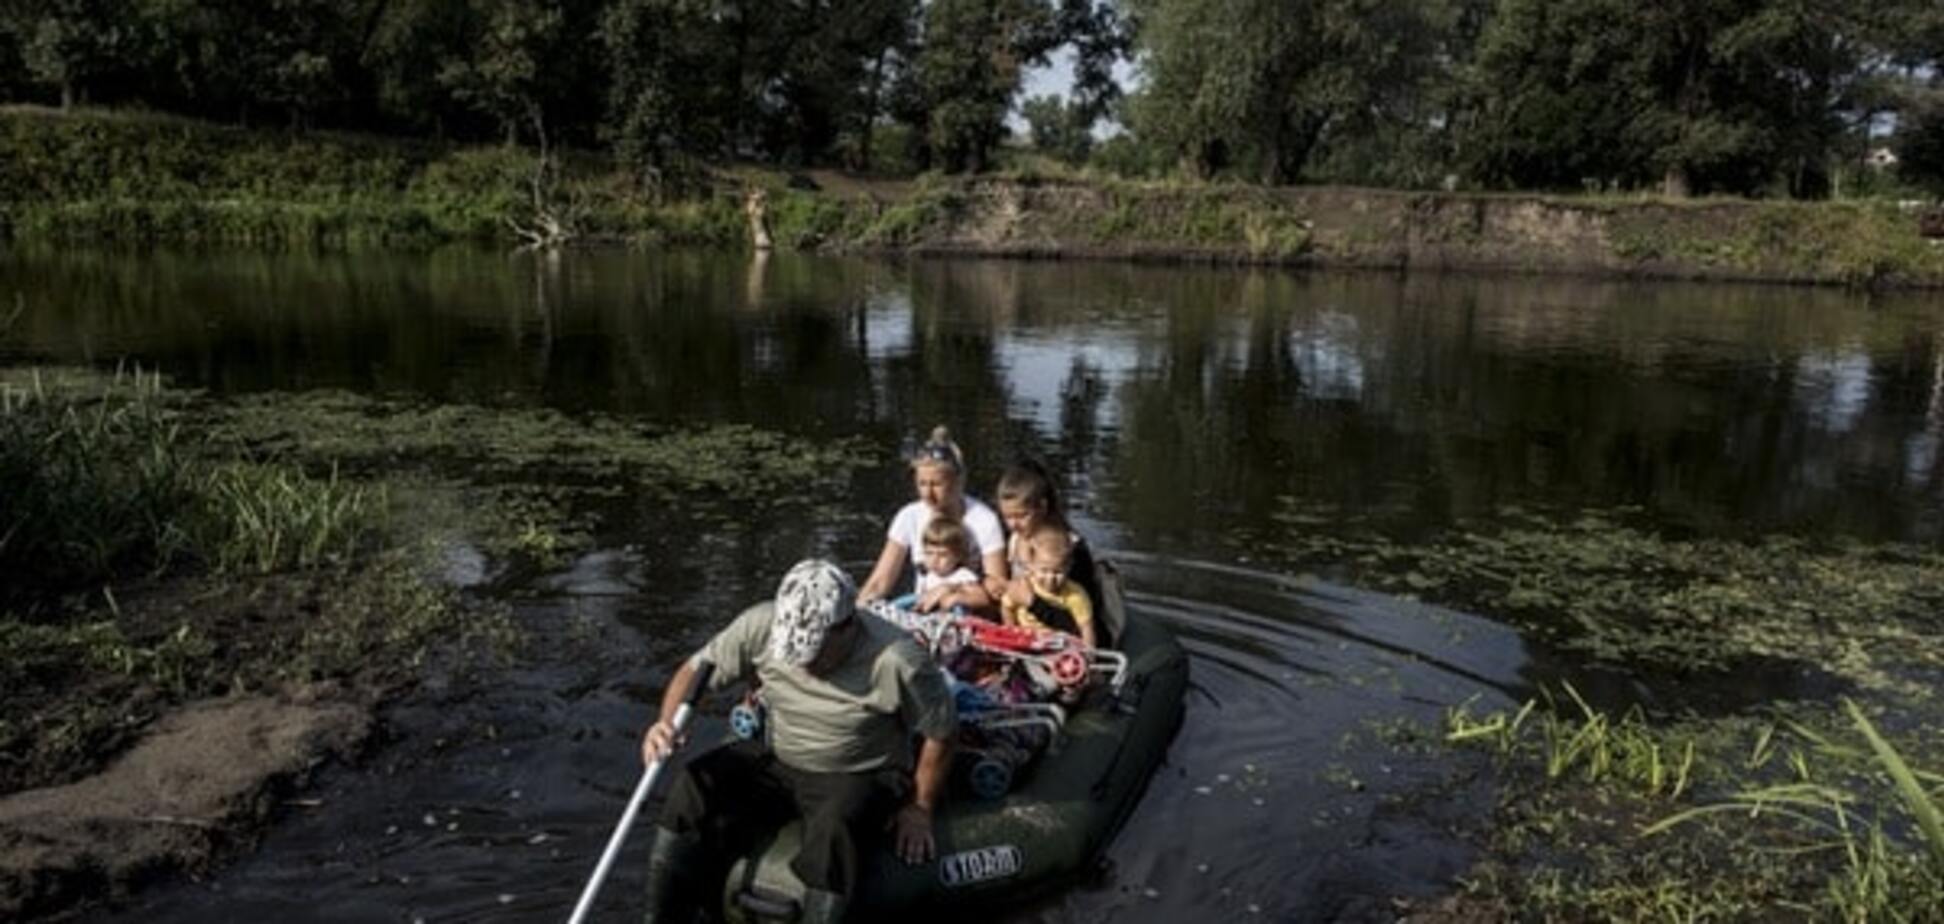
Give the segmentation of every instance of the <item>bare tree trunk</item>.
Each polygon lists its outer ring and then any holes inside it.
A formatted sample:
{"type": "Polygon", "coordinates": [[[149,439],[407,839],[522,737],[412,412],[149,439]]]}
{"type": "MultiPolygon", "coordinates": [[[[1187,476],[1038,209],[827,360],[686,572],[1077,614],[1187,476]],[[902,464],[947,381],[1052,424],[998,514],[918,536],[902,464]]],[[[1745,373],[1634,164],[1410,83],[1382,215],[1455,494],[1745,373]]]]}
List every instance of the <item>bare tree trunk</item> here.
{"type": "Polygon", "coordinates": [[[75,92],[71,81],[64,80],[61,85],[61,100],[60,107],[63,112],[69,111],[73,108],[75,101],[75,92]]]}
{"type": "Polygon", "coordinates": [[[1679,165],[1674,165],[1667,168],[1664,174],[1662,192],[1664,196],[1671,198],[1685,198],[1689,196],[1690,190],[1689,178],[1685,168],[1679,165]]]}
{"type": "Polygon", "coordinates": [[[753,247],[760,253],[767,252],[773,248],[773,241],[767,222],[767,196],[763,189],[750,189],[745,197],[744,210],[748,221],[753,247]]]}
{"type": "Polygon", "coordinates": [[[564,181],[564,168],[551,151],[542,110],[536,102],[528,101],[527,111],[538,147],[537,158],[528,184],[530,200],[526,208],[527,216],[505,215],[502,219],[523,242],[522,249],[554,251],[564,244],[579,237],[579,223],[586,211],[586,204],[572,187],[564,181]]]}
{"type": "Polygon", "coordinates": [[[861,139],[859,147],[858,168],[860,172],[868,173],[871,168],[874,133],[882,85],[882,71],[884,63],[885,53],[881,51],[873,62],[861,139]]]}

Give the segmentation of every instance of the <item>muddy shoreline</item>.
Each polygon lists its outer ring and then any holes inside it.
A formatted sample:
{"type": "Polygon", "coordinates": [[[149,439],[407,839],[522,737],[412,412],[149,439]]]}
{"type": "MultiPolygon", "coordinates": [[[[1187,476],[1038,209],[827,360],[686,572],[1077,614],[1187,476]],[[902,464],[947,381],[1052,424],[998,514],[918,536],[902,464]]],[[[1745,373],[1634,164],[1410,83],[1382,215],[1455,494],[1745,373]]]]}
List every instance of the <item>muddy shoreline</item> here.
{"type": "Polygon", "coordinates": [[[102,772],[66,785],[24,791],[0,799],[0,914],[17,921],[66,911],[86,902],[123,900],[144,885],[180,876],[204,874],[229,854],[249,849],[259,831],[275,821],[323,764],[355,761],[373,730],[370,707],[309,690],[282,696],[249,695],[190,703],[161,717],[141,741],[102,772]]]}

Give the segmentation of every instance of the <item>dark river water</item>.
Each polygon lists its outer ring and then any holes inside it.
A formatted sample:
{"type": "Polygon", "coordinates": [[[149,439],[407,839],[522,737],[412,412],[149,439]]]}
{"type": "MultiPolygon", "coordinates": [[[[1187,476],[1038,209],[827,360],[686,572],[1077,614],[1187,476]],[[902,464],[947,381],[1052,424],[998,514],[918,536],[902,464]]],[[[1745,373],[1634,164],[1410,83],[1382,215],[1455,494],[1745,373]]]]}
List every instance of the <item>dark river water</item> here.
{"type": "MultiPolygon", "coordinates": [[[[364,767],[330,773],[249,853],[201,882],[150,888],[104,920],[479,921],[564,919],[639,771],[634,738],[670,666],[744,603],[763,596],[813,533],[862,572],[908,487],[895,453],[939,422],[965,444],[982,495],[1012,452],[1040,454],[1061,473],[1084,533],[1125,567],[1132,603],[1174,627],[1193,657],[1187,720],[1141,804],[1093,874],[1053,898],[982,920],[1389,919],[1393,898],[1442,894],[1472,857],[1453,832],[1490,806],[1489,777],[1423,741],[1449,706],[1474,697],[1486,708],[1516,702],[1542,681],[1577,670],[1497,622],[1277,569],[1246,537],[1289,510],[1351,511],[1403,539],[1517,509],[1560,515],[1625,507],[1656,527],[1703,536],[1785,532],[1933,543],[1944,540],[1944,313],[1938,295],[1868,296],[1824,290],[1456,276],[1339,275],[1066,263],[918,262],[608,251],[543,258],[459,249],[428,254],[285,255],[52,253],[0,255],[0,361],[137,362],[218,394],[333,388],[433,402],[542,406],[674,424],[742,423],[807,438],[863,437],[886,458],[842,500],[859,514],[819,535],[815,524],[744,522],[706,536],[676,535],[612,512],[595,547],[559,570],[498,587],[533,634],[528,654],[483,690],[434,678],[385,714],[387,732],[364,767]]],[[[607,920],[639,914],[639,837],[603,895],[607,920]]]]}

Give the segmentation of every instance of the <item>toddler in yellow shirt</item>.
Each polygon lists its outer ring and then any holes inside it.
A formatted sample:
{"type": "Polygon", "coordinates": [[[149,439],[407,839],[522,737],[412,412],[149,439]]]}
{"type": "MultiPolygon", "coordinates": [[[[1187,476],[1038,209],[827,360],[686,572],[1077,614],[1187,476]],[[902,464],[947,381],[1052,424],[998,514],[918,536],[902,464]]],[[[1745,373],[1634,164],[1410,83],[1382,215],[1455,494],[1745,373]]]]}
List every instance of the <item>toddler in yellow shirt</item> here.
{"type": "Polygon", "coordinates": [[[1037,629],[1060,631],[1076,637],[1090,648],[1096,645],[1092,602],[1086,591],[1067,575],[1073,551],[1073,539],[1066,530],[1048,524],[1024,537],[1024,570],[1034,598],[1023,602],[1008,594],[1002,608],[1005,624],[1037,629]]]}

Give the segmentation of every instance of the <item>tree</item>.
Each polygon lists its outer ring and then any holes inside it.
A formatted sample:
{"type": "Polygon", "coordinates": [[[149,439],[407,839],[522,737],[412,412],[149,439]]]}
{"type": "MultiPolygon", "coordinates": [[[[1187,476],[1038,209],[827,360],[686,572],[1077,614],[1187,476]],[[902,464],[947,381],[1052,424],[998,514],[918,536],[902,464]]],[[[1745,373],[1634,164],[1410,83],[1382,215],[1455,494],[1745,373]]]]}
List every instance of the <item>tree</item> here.
{"type": "Polygon", "coordinates": [[[1058,38],[1074,50],[1072,100],[1073,116],[1088,133],[1099,120],[1108,116],[1123,97],[1123,90],[1113,71],[1115,64],[1131,55],[1133,38],[1132,23],[1122,16],[1116,3],[1093,0],[1062,0],[1057,17],[1058,38]]]}
{"type": "Polygon", "coordinates": [[[753,18],[743,83],[750,102],[749,146],[785,163],[809,163],[823,158],[843,134],[866,133],[881,109],[886,68],[910,50],[918,4],[912,0],[799,0],[762,7],[762,14],[753,18]]]}
{"type": "Polygon", "coordinates": [[[456,99],[439,77],[446,62],[462,55],[470,43],[473,18],[467,6],[442,0],[378,0],[368,16],[359,64],[372,85],[370,104],[379,118],[414,133],[423,132],[445,135],[474,114],[456,99]]]}
{"type": "Polygon", "coordinates": [[[1075,164],[1085,161],[1092,147],[1091,122],[1082,106],[1070,103],[1061,97],[1049,94],[1028,99],[1021,107],[1021,114],[1027,123],[1034,148],[1050,156],[1075,164]]]}
{"type": "Polygon", "coordinates": [[[1672,194],[1700,191],[1756,193],[1775,183],[1800,196],[1826,189],[1834,157],[1857,128],[1881,53],[1872,43],[1887,3],[1880,0],[1851,4],[1827,0],[1506,0],[1481,40],[1473,87],[1479,104],[1467,144],[1472,169],[1490,184],[1519,187],[1638,186],[1657,181],[1672,194]]]}
{"type": "Polygon", "coordinates": [[[1383,118],[1395,97],[1415,95],[1431,70],[1434,49],[1446,24],[1442,5],[1371,0],[1139,0],[1133,5],[1140,24],[1137,40],[1148,88],[1135,115],[1145,134],[1178,152],[1187,171],[1204,177],[1238,163],[1248,165],[1265,183],[1295,182],[1314,153],[1334,135],[1372,117],[1383,118]]]}
{"type": "Polygon", "coordinates": [[[619,0],[609,7],[598,31],[607,51],[610,79],[607,135],[626,148],[625,155],[637,163],[667,162],[679,151],[759,157],[789,163],[814,163],[832,157],[841,145],[853,153],[864,149],[872,125],[886,108],[886,85],[911,44],[917,0],[793,0],[789,2],[706,2],[702,0],[619,0]]]}
{"type": "Polygon", "coordinates": [[[1052,9],[1037,0],[934,0],[925,8],[922,47],[916,56],[914,77],[931,152],[947,170],[979,172],[988,165],[990,152],[1005,137],[1004,119],[1025,67],[1037,64],[1060,42],[1052,9]]]}
{"type": "Polygon", "coordinates": [[[501,128],[508,144],[517,143],[522,126],[535,132],[536,138],[545,143],[546,122],[544,105],[551,93],[549,64],[569,50],[564,46],[565,18],[561,4],[542,0],[464,0],[472,18],[472,42],[466,48],[443,59],[437,81],[462,102],[493,119],[501,128]]]}
{"type": "Polygon", "coordinates": [[[1899,176],[1927,190],[1934,196],[1944,199],[1944,92],[1930,91],[1924,101],[1913,104],[1906,112],[1895,137],[1899,176]]]}
{"type": "Polygon", "coordinates": [[[864,17],[863,49],[869,57],[865,82],[860,102],[847,121],[846,130],[852,140],[847,147],[853,154],[853,166],[863,170],[872,169],[874,136],[881,119],[892,115],[894,90],[909,67],[917,46],[918,0],[877,0],[875,15],[864,17]]]}
{"type": "Polygon", "coordinates": [[[656,178],[675,166],[685,153],[712,153],[721,146],[723,131],[719,119],[707,104],[709,95],[719,84],[710,80],[705,62],[695,59],[697,50],[707,51],[701,40],[707,26],[693,4],[674,0],[621,0],[607,9],[600,31],[610,66],[609,105],[606,134],[622,159],[643,176],[656,178]]]}
{"type": "Polygon", "coordinates": [[[246,99],[284,110],[292,125],[302,125],[313,115],[345,103],[349,99],[354,71],[358,63],[360,39],[354,25],[355,6],[328,0],[259,0],[228,5],[229,19],[213,37],[239,78],[236,93],[246,99]]]}
{"type": "Polygon", "coordinates": [[[124,16],[120,5],[109,0],[41,0],[30,5],[23,4],[7,10],[13,32],[21,38],[20,55],[31,80],[57,89],[62,109],[87,101],[91,90],[103,79],[126,71],[147,56],[147,35],[142,22],[124,16]]]}
{"type": "Polygon", "coordinates": [[[24,98],[30,86],[31,82],[25,63],[21,56],[21,38],[15,30],[16,24],[4,16],[0,16],[0,101],[12,101],[24,98]]]}

